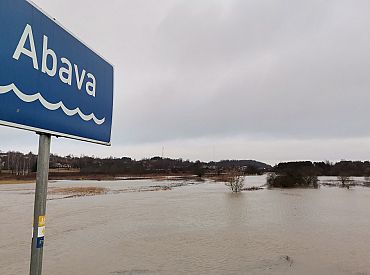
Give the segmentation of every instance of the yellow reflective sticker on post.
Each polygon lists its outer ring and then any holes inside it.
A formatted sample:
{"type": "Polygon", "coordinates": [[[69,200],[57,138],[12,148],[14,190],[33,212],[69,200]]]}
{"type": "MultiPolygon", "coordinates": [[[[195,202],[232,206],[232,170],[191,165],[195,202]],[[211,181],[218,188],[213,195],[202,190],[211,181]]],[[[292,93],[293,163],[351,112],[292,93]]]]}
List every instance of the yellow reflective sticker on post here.
{"type": "Polygon", "coordinates": [[[45,226],[45,216],[39,216],[38,219],[38,226],[41,227],[45,226]]]}
{"type": "Polygon", "coordinates": [[[45,226],[41,226],[43,227],[38,227],[38,236],[36,237],[44,237],[45,235],[45,226]]]}

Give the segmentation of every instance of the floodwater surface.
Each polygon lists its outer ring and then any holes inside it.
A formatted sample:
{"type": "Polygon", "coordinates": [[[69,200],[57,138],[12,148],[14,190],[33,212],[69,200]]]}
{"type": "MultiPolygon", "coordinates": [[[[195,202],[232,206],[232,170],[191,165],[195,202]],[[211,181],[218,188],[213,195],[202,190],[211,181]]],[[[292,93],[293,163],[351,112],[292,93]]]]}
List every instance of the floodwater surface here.
{"type": "MultiPolygon", "coordinates": [[[[370,274],[370,188],[356,187],[349,189],[333,187],[324,187],[317,189],[261,190],[233,195],[223,183],[199,182],[157,181],[151,180],[123,181],[59,181],[50,183],[49,190],[57,190],[61,187],[102,187],[109,191],[99,195],[69,197],[55,193],[51,194],[47,203],[46,232],[44,254],[43,274],[57,275],[62,274],[215,274],[370,274]],[[172,185],[171,189],[153,187],[172,185]]],[[[34,185],[0,185],[0,274],[28,274],[30,253],[33,207],[34,185]]],[[[248,186],[262,186],[265,182],[265,177],[247,177],[248,186]]]]}

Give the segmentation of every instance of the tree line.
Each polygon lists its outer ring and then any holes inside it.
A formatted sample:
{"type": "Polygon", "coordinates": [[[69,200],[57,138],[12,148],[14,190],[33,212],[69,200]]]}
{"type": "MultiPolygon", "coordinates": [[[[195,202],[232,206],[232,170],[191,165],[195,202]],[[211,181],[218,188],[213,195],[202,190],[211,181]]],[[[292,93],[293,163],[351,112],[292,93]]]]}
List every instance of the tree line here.
{"type": "Polygon", "coordinates": [[[268,186],[273,187],[291,188],[292,187],[309,187],[318,188],[318,176],[336,176],[344,187],[349,178],[353,176],[366,177],[370,176],[370,161],[341,161],[334,163],[328,161],[324,162],[298,161],[300,162],[288,162],[280,163],[274,166],[267,178],[267,182],[268,186]]]}
{"type": "Polygon", "coordinates": [[[305,174],[310,174],[318,176],[339,176],[343,175],[350,176],[370,176],[370,161],[349,161],[343,160],[335,163],[332,163],[328,161],[322,162],[301,161],[295,162],[286,162],[280,163],[273,167],[272,171],[278,173],[290,173],[293,171],[299,171],[305,174]]]}
{"type": "MultiPolygon", "coordinates": [[[[194,161],[180,159],[175,159],[158,157],[146,158],[139,160],[133,159],[129,157],[115,157],[101,158],[93,156],[76,156],[72,155],[62,156],[55,154],[50,154],[50,169],[60,169],[64,171],[73,170],[77,170],[81,173],[86,174],[133,175],[158,174],[179,174],[183,173],[201,176],[208,173],[210,174],[219,175],[236,170],[245,175],[262,174],[268,172],[272,172],[276,175],[290,175],[294,177],[298,177],[298,181],[310,181],[308,177],[327,176],[341,176],[345,177],[356,176],[361,176],[370,177],[370,161],[341,161],[334,163],[328,161],[318,162],[305,161],[291,162],[283,162],[278,164],[273,167],[267,164],[253,160],[227,160],[204,162],[198,160],[194,161]]],[[[0,173],[7,173],[15,175],[27,175],[36,172],[37,166],[37,156],[31,152],[25,154],[20,152],[11,151],[5,152],[0,151],[0,173]]]]}
{"type": "MultiPolygon", "coordinates": [[[[158,157],[146,158],[138,160],[127,157],[113,158],[115,157],[102,158],[91,156],[76,156],[70,155],[64,156],[60,156],[56,154],[50,154],[50,167],[53,171],[58,170],[68,173],[68,171],[78,172],[82,174],[101,174],[114,176],[119,175],[135,175],[158,174],[191,174],[201,176],[207,173],[220,175],[228,171],[237,169],[245,174],[262,174],[270,170],[271,166],[264,163],[252,160],[223,160],[216,162],[212,161],[208,162],[184,160],[180,158],[176,159],[158,157]]],[[[10,174],[18,176],[23,175],[28,175],[36,172],[37,168],[37,156],[31,152],[26,154],[12,151],[4,152],[0,152],[0,174],[10,174]]]]}

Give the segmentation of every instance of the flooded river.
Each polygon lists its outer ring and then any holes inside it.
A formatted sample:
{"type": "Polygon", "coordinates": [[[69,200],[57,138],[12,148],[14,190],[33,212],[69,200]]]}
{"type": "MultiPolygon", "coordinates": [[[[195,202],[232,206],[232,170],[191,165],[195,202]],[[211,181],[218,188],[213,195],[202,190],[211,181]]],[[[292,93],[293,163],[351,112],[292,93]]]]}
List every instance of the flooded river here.
{"type": "MultiPolygon", "coordinates": [[[[302,189],[280,190],[262,190],[233,195],[223,184],[207,182],[192,184],[169,180],[165,181],[142,180],[128,181],[60,181],[50,183],[50,190],[57,190],[61,187],[104,187],[108,191],[103,194],[85,197],[70,197],[56,193],[51,194],[47,204],[46,233],[44,253],[44,274],[58,275],[63,274],[204,274],[370,274],[370,188],[356,187],[348,189],[333,187],[322,187],[318,190],[302,189]],[[161,188],[172,185],[172,189],[161,188]]],[[[34,185],[0,185],[0,274],[28,274],[33,208],[34,185]]],[[[247,177],[248,186],[256,186],[265,184],[265,177],[247,177]]]]}

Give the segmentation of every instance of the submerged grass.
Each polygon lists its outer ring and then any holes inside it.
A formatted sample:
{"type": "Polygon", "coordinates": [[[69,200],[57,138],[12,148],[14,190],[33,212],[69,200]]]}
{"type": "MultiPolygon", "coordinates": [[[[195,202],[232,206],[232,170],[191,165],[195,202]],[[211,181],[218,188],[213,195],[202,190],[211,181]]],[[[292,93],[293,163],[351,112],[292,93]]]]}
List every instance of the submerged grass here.
{"type": "Polygon", "coordinates": [[[75,197],[90,196],[105,194],[108,192],[108,188],[98,187],[57,187],[49,191],[50,194],[55,195],[63,195],[71,197],[75,197]]]}
{"type": "Polygon", "coordinates": [[[35,181],[33,180],[26,180],[10,179],[4,179],[0,180],[0,185],[18,184],[26,184],[35,183],[35,181]]]}

